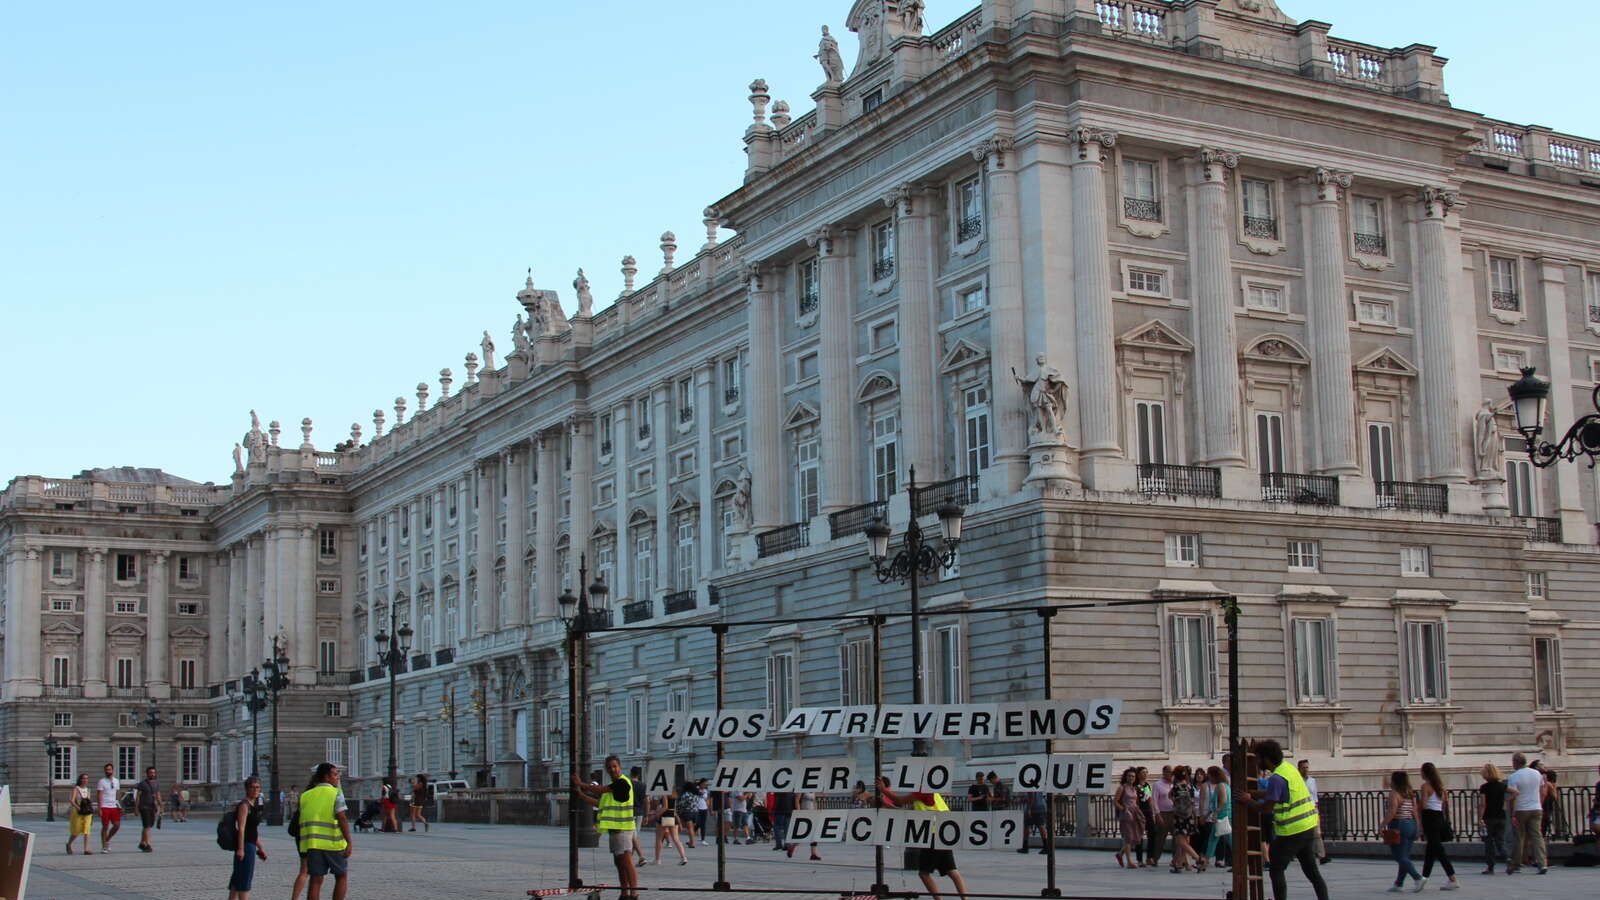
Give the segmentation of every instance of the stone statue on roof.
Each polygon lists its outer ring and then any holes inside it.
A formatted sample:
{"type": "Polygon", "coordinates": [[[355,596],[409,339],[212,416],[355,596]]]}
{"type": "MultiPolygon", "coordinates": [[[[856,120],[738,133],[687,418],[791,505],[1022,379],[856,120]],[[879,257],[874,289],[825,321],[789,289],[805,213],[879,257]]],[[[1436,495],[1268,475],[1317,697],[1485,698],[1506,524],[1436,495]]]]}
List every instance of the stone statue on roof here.
{"type": "Polygon", "coordinates": [[[578,268],[573,284],[578,300],[578,315],[586,318],[592,316],[593,306],[593,299],[589,282],[584,273],[583,268],[578,268]]]}
{"type": "Polygon", "coordinates": [[[495,346],[488,330],[484,330],[480,346],[483,356],[483,364],[486,371],[494,369],[494,358],[495,346]]]}
{"type": "Polygon", "coordinates": [[[815,57],[819,62],[825,74],[825,83],[830,85],[837,84],[843,81],[845,76],[844,64],[838,48],[838,42],[830,33],[828,26],[823,25],[821,29],[821,39],[819,45],[819,50],[815,57]]]}
{"type": "Polygon", "coordinates": [[[514,348],[514,352],[521,353],[526,350],[529,344],[529,339],[527,333],[527,326],[521,313],[518,314],[514,323],[512,332],[514,348]]]}

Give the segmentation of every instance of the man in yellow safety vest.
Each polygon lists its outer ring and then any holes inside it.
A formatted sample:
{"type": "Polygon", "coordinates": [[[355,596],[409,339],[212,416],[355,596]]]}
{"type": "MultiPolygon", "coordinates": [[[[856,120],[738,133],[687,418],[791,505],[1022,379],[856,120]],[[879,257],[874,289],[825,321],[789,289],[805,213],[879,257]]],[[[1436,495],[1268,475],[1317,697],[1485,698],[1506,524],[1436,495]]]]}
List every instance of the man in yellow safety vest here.
{"type": "Polygon", "coordinates": [[[1281,746],[1276,741],[1266,740],[1255,745],[1262,774],[1258,781],[1258,789],[1250,792],[1263,816],[1271,819],[1274,833],[1268,867],[1275,900],[1284,900],[1288,897],[1285,871],[1291,860],[1298,860],[1318,900],[1328,900],[1328,890],[1320,871],[1315,849],[1315,837],[1319,819],[1314,799],[1295,765],[1285,762],[1281,746]]]}
{"type": "MultiPolygon", "coordinates": [[[[917,847],[917,866],[919,876],[931,897],[937,900],[942,897],[932,876],[935,871],[949,878],[962,900],[967,899],[967,886],[956,865],[953,851],[948,848],[917,847]]],[[[881,775],[878,780],[878,787],[886,805],[923,811],[949,812],[949,808],[942,796],[936,792],[917,792],[897,794],[890,789],[888,779],[881,775]]]]}
{"type": "Polygon", "coordinates": [[[610,851],[617,869],[621,887],[618,900],[637,900],[638,881],[632,853],[635,834],[633,780],[623,773],[620,761],[616,756],[607,756],[605,763],[606,771],[613,780],[609,788],[585,783],[575,771],[573,775],[573,783],[578,799],[598,808],[596,829],[608,836],[610,851]]]}
{"type": "Polygon", "coordinates": [[[323,879],[331,873],[335,879],[331,900],[344,900],[348,888],[347,867],[353,848],[344,797],[339,787],[340,770],[334,763],[323,762],[315,770],[314,786],[304,791],[299,800],[298,852],[304,857],[309,880],[306,900],[318,900],[323,879]]]}

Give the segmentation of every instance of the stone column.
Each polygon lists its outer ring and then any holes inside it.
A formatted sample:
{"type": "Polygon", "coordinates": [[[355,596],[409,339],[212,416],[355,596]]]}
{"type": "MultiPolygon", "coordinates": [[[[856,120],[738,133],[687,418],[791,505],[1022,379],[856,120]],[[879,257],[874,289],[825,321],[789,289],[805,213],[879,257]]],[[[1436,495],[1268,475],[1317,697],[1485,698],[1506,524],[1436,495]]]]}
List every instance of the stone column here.
{"type": "Polygon", "coordinates": [[[934,344],[934,315],[939,303],[931,288],[929,262],[929,218],[933,196],[917,185],[907,184],[893,190],[883,202],[895,210],[897,266],[899,294],[897,310],[900,374],[899,398],[905,463],[915,467],[931,482],[942,470],[939,443],[937,364],[940,359],[934,344]]]}
{"type": "Polygon", "coordinates": [[[338,631],[336,645],[337,670],[342,671],[357,667],[360,663],[359,654],[355,652],[355,643],[363,637],[354,633],[358,557],[357,545],[360,540],[355,526],[339,530],[341,588],[338,606],[338,631]]]}
{"type": "Polygon", "coordinates": [[[9,699],[41,696],[43,685],[41,662],[41,551],[34,546],[12,551],[7,569],[8,584],[7,593],[9,608],[7,619],[6,680],[5,696],[9,699]]]}
{"type": "Polygon", "coordinates": [[[262,625],[258,643],[249,649],[250,658],[256,662],[269,658],[273,637],[278,635],[282,626],[280,595],[280,585],[284,583],[280,554],[281,549],[279,527],[270,526],[264,531],[263,550],[262,625]]]}
{"type": "Polygon", "coordinates": [[[628,520],[631,479],[630,452],[634,438],[631,420],[632,400],[624,400],[613,411],[613,458],[614,488],[616,497],[615,512],[616,538],[614,556],[614,584],[609,585],[611,602],[628,595],[631,588],[631,537],[628,520]]]}
{"type": "MultiPolygon", "coordinates": [[[[778,306],[782,295],[777,289],[780,275],[773,268],[753,265],[748,271],[748,395],[745,399],[749,444],[748,467],[752,474],[750,528],[754,533],[775,528],[783,523],[782,504],[785,479],[782,457],[782,419],[781,374],[782,356],[779,346],[778,306]]],[[[619,582],[621,570],[620,561],[626,555],[619,546],[619,582]]]]}
{"type": "MultiPolygon", "coordinates": [[[[655,575],[653,586],[655,594],[670,590],[671,556],[670,549],[671,523],[669,510],[670,498],[671,457],[668,451],[669,436],[677,426],[669,420],[669,399],[673,383],[669,380],[656,385],[653,400],[655,428],[655,475],[653,488],[656,504],[656,531],[654,547],[655,575]]],[[[654,597],[634,597],[635,601],[650,601],[654,597]]]]}
{"type": "Polygon", "coordinates": [[[850,245],[853,235],[852,230],[830,227],[808,235],[807,241],[817,248],[820,258],[820,426],[819,431],[822,474],[820,512],[824,514],[854,505],[860,496],[858,481],[860,462],[856,455],[854,385],[855,329],[853,319],[853,288],[850,245]]]}
{"type": "MultiPolygon", "coordinates": [[[[1354,426],[1354,392],[1344,272],[1345,244],[1340,213],[1340,195],[1351,183],[1351,174],[1320,168],[1307,177],[1313,193],[1308,212],[1306,248],[1307,332],[1312,352],[1312,419],[1316,440],[1315,473],[1348,477],[1358,476],[1354,426]]],[[[1345,497],[1346,505],[1372,505],[1355,503],[1345,497]]]]}
{"type": "MultiPolygon", "coordinates": [[[[245,670],[242,666],[244,659],[246,608],[246,584],[244,547],[241,541],[227,547],[228,571],[226,615],[227,621],[227,654],[222,671],[226,680],[234,680],[242,676],[245,670]]],[[[218,598],[213,598],[213,605],[218,604],[218,598]]],[[[352,593],[354,586],[353,581],[349,588],[352,593]]],[[[218,637],[214,632],[213,641],[218,637]]]]}
{"type": "Polygon", "coordinates": [[[209,555],[207,611],[207,653],[202,681],[209,684],[225,680],[227,676],[228,642],[229,629],[228,620],[232,608],[225,598],[231,590],[230,553],[226,550],[209,555]]]}
{"type": "MultiPolygon", "coordinates": [[[[990,254],[988,295],[990,310],[990,403],[994,414],[992,430],[993,464],[979,479],[985,498],[1018,491],[1029,472],[1031,413],[1026,394],[1012,373],[1028,373],[1039,354],[1075,381],[1076,364],[1075,325],[1070,218],[1070,161],[1077,153],[1063,141],[1038,137],[1030,144],[1027,160],[1005,136],[983,143],[972,153],[986,168],[988,214],[984,224],[990,254]]],[[[1078,434],[1075,403],[1064,411],[1068,434],[1078,434]]]]}
{"type": "Polygon", "coordinates": [[[556,544],[558,539],[559,491],[562,474],[562,434],[558,431],[541,433],[537,439],[538,488],[536,510],[536,578],[537,596],[535,601],[536,617],[549,617],[556,614],[557,599],[560,593],[560,572],[557,562],[556,544]]]}
{"type": "Polygon", "coordinates": [[[159,700],[170,698],[169,601],[169,574],[168,567],[169,551],[159,550],[151,552],[150,578],[147,595],[147,666],[146,685],[149,697],[159,700]]]}
{"type": "MultiPolygon", "coordinates": [[[[1195,365],[1197,386],[1199,451],[1195,464],[1242,471],[1246,464],[1244,455],[1237,331],[1230,259],[1232,220],[1227,193],[1229,172],[1237,167],[1236,153],[1203,147],[1197,153],[1197,178],[1192,187],[1194,217],[1195,251],[1190,265],[1194,301],[1195,365]]],[[[1250,499],[1260,495],[1254,482],[1243,484],[1243,496],[1250,499]]],[[[1224,477],[1230,484],[1237,479],[1224,477]]]]}
{"type": "Polygon", "coordinates": [[[476,620],[475,635],[487,635],[498,626],[495,585],[495,553],[498,540],[497,516],[498,498],[494,483],[493,460],[479,460],[477,466],[477,500],[475,517],[477,533],[477,570],[476,595],[473,600],[476,620]]]}
{"type": "MultiPolygon", "coordinates": [[[[1549,363],[1550,399],[1545,438],[1555,443],[1580,413],[1575,403],[1568,321],[1568,290],[1566,275],[1567,259],[1547,256],[1538,259],[1538,278],[1544,313],[1549,363]]],[[[1556,489],[1554,515],[1561,521],[1563,541],[1567,543],[1589,543],[1593,532],[1584,510],[1577,464],[1559,463],[1551,467],[1555,477],[1556,489]]],[[[1581,295],[1570,306],[1582,309],[1581,295]]]]}
{"type": "Polygon", "coordinates": [[[1114,490],[1131,485],[1131,478],[1118,478],[1130,468],[1122,458],[1117,432],[1117,398],[1111,275],[1108,252],[1108,231],[1105,189],[1105,152],[1115,145],[1116,133],[1084,126],[1070,131],[1077,157],[1072,170],[1073,273],[1076,304],[1077,383],[1071,386],[1077,395],[1081,429],[1080,448],[1083,475],[1088,486],[1102,490],[1114,490]]]}
{"type": "MultiPolygon", "coordinates": [[[[264,613],[263,590],[264,556],[264,533],[258,532],[248,537],[246,543],[245,623],[242,653],[239,663],[241,675],[248,672],[264,658],[259,652],[262,642],[262,625],[264,613]]],[[[370,549],[375,554],[376,543],[370,549]]]]}
{"type": "Polygon", "coordinates": [[[527,547],[526,528],[527,519],[526,480],[526,445],[519,444],[507,449],[501,458],[506,481],[506,515],[507,531],[505,555],[505,573],[508,608],[503,616],[508,626],[518,626],[528,621],[529,600],[525,586],[524,567],[524,556],[527,547]]]}
{"type": "Polygon", "coordinates": [[[317,565],[316,527],[303,526],[299,529],[296,563],[293,573],[295,616],[294,641],[297,646],[289,655],[292,677],[294,684],[315,685],[318,666],[318,630],[315,585],[317,565]]]}
{"type": "MultiPolygon", "coordinates": [[[[713,375],[718,361],[713,357],[696,367],[695,374],[696,401],[700,413],[696,419],[697,445],[696,478],[699,498],[697,534],[698,578],[702,581],[707,579],[712,571],[719,567],[715,552],[720,544],[720,520],[717,514],[717,502],[714,496],[714,461],[712,441],[712,424],[715,417],[714,409],[722,404],[713,399],[713,375]]],[[[697,585],[678,585],[679,590],[698,589],[697,585]]]]}
{"type": "Polygon", "coordinates": [[[443,485],[431,490],[426,501],[431,504],[434,525],[432,530],[433,588],[433,646],[425,649],[434,653],[450,645],[452,625],[446,618],[443,582],[446,568],[444,535],[446,530],[445,497],[446,490],[443,485]]]}
{"type": "Polygon", "coordinates": [[[468,582],[472,565],[470,548],[469,514],[471,505],[472,477],[470,470],[457,478],[457,596],[455,630],[455,640],[457,644],[470,636],[468,625],[468,610],[475,598],[468,592],[468,582]]]}
{"type": "Polygon", "coordinates": [[[1459,202],[1457,193],[1427,186],[1420,191],[1421,217],[1416,223],[1416,317],[1421,409],[1421,431],[1426,442],[1424,481],[1462,484],[1467,479],[1461,460],[1462,437],[1458,425],[1462,412],[1456,388],[1455,345],[1449,269],[1449,245],[1445,225],[1446,214],[1459,202]]]}
{"type": "MultiPolygon", "coordinates": [[[[375,517],[364,526],[367,549],[367,589],[366,593],[367,627],[366,633],[356,637],[355,659],[363,669],[375,651],[375,638],[378,629],[376,612],[380,595],[377,579],[378,532],[381,527],[381,517],[375,517]]],[[[463,539],[461,554],[464,560],[467,555],[467,545],[463,539]]],[[[462,522],[466,521],[465,507],[462,512],[462,522]]],[[[465,581],[463,580],[463,602],[465,602],[465,581]]],[[[466,507],[466,498],[463,494],[462,503],[466,507]]]]}
{"type": "Polygon", "coordinates": [[[87,560],[85,572],[85,609],[82,672],[85,698],[103,698],[107,696],[106,662],[106,577],[105,562],[107,550],[101,547],[92,547],[87,549],[87,560]]]}
{"type": "Polygon", "coordinates": [[[586,558],[592,575],[594,560],[590,547],[590,536],[593,526],[594,443],[593,438],[594,421],[586,416],[575,416],[569,421],[572,461],[570,488],[571,508],[569,545],[574,567],[578,564],[580,553],[586,558]]]}

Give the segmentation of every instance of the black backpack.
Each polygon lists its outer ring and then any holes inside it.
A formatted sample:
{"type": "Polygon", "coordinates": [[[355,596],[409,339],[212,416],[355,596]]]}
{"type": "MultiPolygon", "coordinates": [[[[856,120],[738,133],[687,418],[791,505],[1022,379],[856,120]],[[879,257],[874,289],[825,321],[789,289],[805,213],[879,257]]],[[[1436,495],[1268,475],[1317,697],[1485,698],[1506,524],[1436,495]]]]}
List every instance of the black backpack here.
{"type": "Polygon", "coordinates": [[[237,823],[237,807],[235,807],[232,814],[224,814],[219,820],[216,831],[217,842],[220,848],[234,853],[238,848],[239,835],[237,823]]]}

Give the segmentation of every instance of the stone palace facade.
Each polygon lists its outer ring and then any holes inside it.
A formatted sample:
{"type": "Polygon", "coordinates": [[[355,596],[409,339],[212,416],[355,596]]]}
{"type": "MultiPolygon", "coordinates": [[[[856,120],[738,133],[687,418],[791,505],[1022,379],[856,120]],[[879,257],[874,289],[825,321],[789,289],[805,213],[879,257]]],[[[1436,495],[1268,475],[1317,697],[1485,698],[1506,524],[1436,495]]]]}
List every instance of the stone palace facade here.
{"type": "MultiPolygon", "coordinates": [[[[1166,605],[1073,610],[1049,622],[1055,696],[1124,697],[1121,734],[1082,745],[1133,763],[1211,758],[1225,739],[1225,648],[1218,604],[1189,596],[1234,593],[1242,602],[1241,699],[1247,736],[1282,738],[1332,786],[1372,787],[1374,772],[1431,758],[1457,777],[1522,748],[1560,768],[1600,763],[1600,560],[1595,472],[1579,465],[1532,467],[1511,422],[1504,388],[1529,364],[1551,378],[1555,426],[1580,415],[1600,374],[1600,143],[1492,119],[1450,105],[1433,47],[1382,48],[1331,37],[1327,23],[1288,20],[1270,0],[992,0],[930,35],[915,0],[858,0],[845,23],[862,41],[850,71],[824,34],[814,109],[799,117],[755,80],[743,184],[706,210],[704,245],[680,258],[677,238],[663,234],[658,274],[625,257],[623,295],[598,313],[580,271],[573,315],[529,278],[510,339],[487,333],[463,369],[416,386],[331,451],[253,422],[227,486],[197,486],[148,470],[15,478],[0,499],[5,629],[0,758],[20,792],[43,782],[47,733],[74,754],[54,775],[143,760],[150,736],[132,714],[153,697],[175,723],[158,729],[159,760],[173,775],[232,794],[252,765],[252,719],[235,701],[241,678],[282,640],[293,680],[279,713],[286,783],[322,757],[342,762],[365,791],[387,763],[388,686],[373,637],[406,622],[414,632],[398,698],[399,767],[511,787],[551,785],[567,769],[565,669],[557,596],[578,586],[580,560],[607,583],[616,624],[708,626],[600,635],[591,643],[589,747],[709,775],[712,745],[660,745],[650,726],[663,712],[716,706],[712,623],[801,618],[729,629],[725,707],[783,709],[870,702],[875,658],[891,701],[910,700],[907,620],[890,619],[879,654],[859,613],[905,610],[908,590],[874,578],[862,530],[884,514],[898,533],[950,496],[967,507],[958,567],[924,583],[926,696],[932,702],[1000,702],[1043,697],[1041,620],[995,609],[1085,599],[1170,599],[1166,605]]],[[[866,754],[835,739],[786,737],[748,753],[866,754]]],[[[1019,747],[941,747],[943,755],[997,758],[1019,747]]]]}

